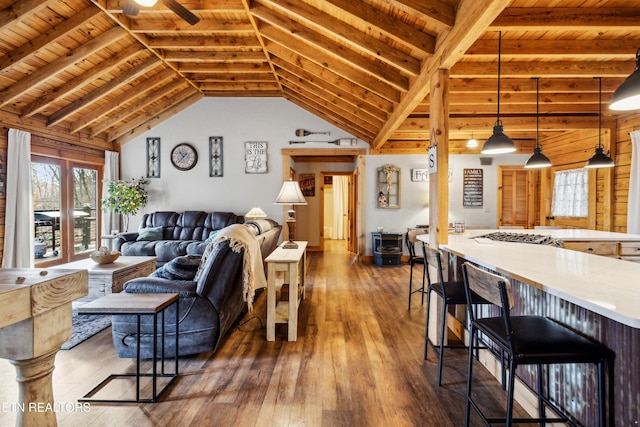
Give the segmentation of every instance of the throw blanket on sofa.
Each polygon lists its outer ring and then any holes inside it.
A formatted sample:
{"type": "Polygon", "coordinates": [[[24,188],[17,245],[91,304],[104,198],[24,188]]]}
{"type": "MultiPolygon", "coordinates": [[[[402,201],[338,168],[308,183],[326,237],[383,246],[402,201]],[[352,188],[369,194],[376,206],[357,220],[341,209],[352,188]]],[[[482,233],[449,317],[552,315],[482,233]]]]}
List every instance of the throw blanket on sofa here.
{"type": "MultiPolygon", "coordinates": [[[[255,235],[245,226],[241,224],[233,224],[220,230],[206,248],[202,256],[200,266],[204,266],[209,255],[213,252],[216,245],[222,242],[230,241],[230,247],[233,251],[238,252],[244,248],[243,267],[243,298],[247,302],[248,310],[252,312],[255,289],[262,288],[266,288],[267,283],[262,260],[260,245],[255,235]]],[[[199,271],[197,272],[195,281],[199,276],[199,271]]]]}

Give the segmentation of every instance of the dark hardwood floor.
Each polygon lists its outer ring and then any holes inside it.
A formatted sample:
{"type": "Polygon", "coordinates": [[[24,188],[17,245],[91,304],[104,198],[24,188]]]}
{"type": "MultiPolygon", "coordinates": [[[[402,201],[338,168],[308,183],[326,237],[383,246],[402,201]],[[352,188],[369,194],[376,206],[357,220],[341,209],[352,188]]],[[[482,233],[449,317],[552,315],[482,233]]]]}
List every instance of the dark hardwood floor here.
{"type": "MultiPolygon", "coordinates": [[[[275,342],[265,341],[266,291],[258,295],[254,312],[246,314],[238,327],[225,338],[217,352],[182,358],[180,362],[181,376],[157,404],[91,404],[88,408],[71,410],[79,398],[109,374],[135,370],[133,360],[117,358],[113,347],[109,328],[71,350],[58,352],[54,377],[54,395],[62,410],[57,414],[60,426],[362,426],[463,426],[467,351],[450,349],[446,354],[442,388],[436,384],[437,356],[431,348],[428,362],[422,359],[425,307],[420,305],[417,294],[411,310],[407,312],[408,266],[383,268],[357,263],[343,248],[342,242],[327,242],[325,253],[308,253],[307,296],[301,307],[297,342],[286,342],[286,325],[277,325],[275,342]]],[[[16,415],[10,405],[18,400],[14,366],[0,359],[0,426],[14,425],[16,415]]],[[[483,403],[500,413],[505,398],[498,383],[477,363],[474,375],[478,378],[476,393],[483,397],[483,403]]],[[[472,425],[482,425],[473,413],[472,425]]]]}

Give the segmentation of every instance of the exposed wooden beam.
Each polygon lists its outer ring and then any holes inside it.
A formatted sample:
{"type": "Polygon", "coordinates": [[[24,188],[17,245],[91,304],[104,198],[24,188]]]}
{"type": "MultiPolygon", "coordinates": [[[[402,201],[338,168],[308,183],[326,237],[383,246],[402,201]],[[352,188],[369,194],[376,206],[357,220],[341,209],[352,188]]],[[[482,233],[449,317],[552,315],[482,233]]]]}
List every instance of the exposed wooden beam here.
{"type": "Polygon", "coordinates": [[[0,58],[0,69],[4,70],[29,58],[50,43],[55,43],[61,38],[80,27],[100,13],[100,10],[91,6],[82,10],[68,19],[40,34],[32,40],[26,42],[0,58]]]}
{"type": "Polygon", "coordinates": [[[21,114],[23,118],[31,117],[45,109],[51,104],[63,98],[67,95],[81,89],[92,82],[97,78],[140,52],[140,46],[135,43],[124,50],[100,63],[74,78],[48,92],[23,108],[21,114]]]}
{"type": "MultiPolygon", "coordinates": [[[[244,12],[244,8],[239,0],[179,0],[184,7],[193,12],[228,13],[239,13],[244,12]]],[[[122,13],[127,0],[103,0],[106,4],[105,9],[112,13],[122,13]]],[[[145,8],[140,10],[140,14],[144,15],[148,13],[157,14],[174,14],[174,12],[162,5],[159,1],[157,5],[151,8],[145,8]]]]}
{"type": "Polygon", "coordinates": [[[423,0],[393,0],[392,3],[394,3],[402,9],[405,9],[409,12],[415,15],[417,11],[422,18],[439,23],[438,27],[443,27],[442,30],[452,27],[455,22],[455,9],[451,4],[438,0],[430,0],[426,2],[423,0]]]}
{"type": "Polygon", "coordinates": [[[202,20],[195,25],[191,25],[178,17],[174,19],[157,20],[157,19],[132,20],[130,30],[135,33],[152,33],[156,34],[171,33],[187,34],[192,33],[213,33],[217,34],[222,33],[244,33],[253,34],[253,29],[251,25],[248,21],[224,20],[202,20]]]}
{"type": "MultiPolygon", "coordinates": [[[[590,76],[586,76],[581,78],[544,78],[539,80],[539,89],[540,93],[570,93],[585,92],[598,93],[599,89],[598,82],[590,76]]],[[[451,93],[497,93],[497,80],[494,78],[452,78],[450,83],[451,93]]],[[[535,93],[536,89],[535,80],[525,77],[523,78],[501,78],[500,87],[500,91],[504,93],[512,92],[519,93],[535,93]]],[[[604,93],[611,93],[621,84],[624,78],[602,78],[602,88],[604,93]]]]}
{"type": "Polygon", "coordinates": [[[515,7],[505,9],[493,22],[490,28],[495,29],[520,31],[524,30],[531,31],[547,31],[554,27],[564,27],[568,30],[593,29],[604,31],[608,29],[618,29],[622,27],[637,28],[640,21],[640,8],[588,8],[584,7],[574,8],[562,8],[558,7],[548,8],[530,8],[515,7]]]}
{"type": "Polygon", "coordinates": [[[84,58],[126,36],[127,32],[117,26],[108,30],[75,49],[68,55],[60,57],[47,65],[37,69],[30,75],[18,81],[0,92],[0,107],[9,103],[21,95],[25,91],[41,84],[84,58]]]}
{"type": "Polygon", "coordinates": [[[23,0],[14,3],[9,7],[0,11],[0,29],[7,27],[30,15],[35,13],[49,6],[50,1],[34,0],[23,0]]]}
{"type": "Polygon", "coordinates": [[[261,46],[259,42],[255,36],[248,36],[210,35],[208,36],[158,36],[148,37],[147,44],[151,49],[179,49],[183,48],[196,49],[223,48],[223,47],[236,48],[243,47],[260,48],[261,46]]]}
{"type": "Polygon", "coordinates": [[[388,100],[369,90],[357,84],[342,77],[334,72],[291,51],[274,43],[270,43],[268,46],[269,51],[275,56],[272,59],[273,63],[283,68],[290,70],[294,67],[306,72],[305,77],[312,78],[320,84],[329,84],[338,88],[342,92],[346,92],[352,94],[373,107],[387,113],[393,109],[394,104],[388,100]]]}
{"type": "Polygon", "coordinates": [[[164,52],[163,56],[166,61],[175,62],[210,63],[257,62],[265,63],[267,60],[264,53],[260,51],[241,51],[200,51],[196,52],[190,51],[170,51],[164,52]]]}
{"type": "Polygon", "coordinates": [[[420,61],[406,54],[375,38],[360,31],[340,20],[305,3],[292,0],[261,0],[260,3],[275,7],[283,13],[304,21],[305,25],[309,25],[316,28],[320,32],[328,32],[340,39],[344,43],[346,43],[396,68],[414,76],[419,73],[420,61]]]}
{"type": "MultiPolygon", "coordinates": [[[[626,61],[558,61],[550,62],[535,61],[531,62],[509,62],[501,64],[501,77],[508,78],[538,77],[553,78],[583,78],[588,76],[615,77],[626,77],[632,72],[634,63],[626,61]]],[[[497,63],[493,64],[470,62],[459,62],[450,69],[453,78],[479,78],[489,76],[495,76],[497,72],[497,63]]]]}
{"type": "MultiPolygon", "coordinates": [[[[501,43],[501,57],[505,60],[516,58],[549,60],[553,56],[560,56],[565,59],[570,58],[583,59],[633,59],[639,44],[639,40],[627,39],[598,39],[594,40],[556,39],[552,40],[538,39],[503,39],[501,43]]],[[[496,59],[497,55],[497,41],[493,39],[482,39],[475,42],[466,53],[469,58],[496,59]]]]}
{"type": "Polygon", "coordinates": [[[270,24],[260,25],[260,31],[263,36],[287,46],[295,44],[297,49],[313,49],[325,57],[325,62],[335,58],[384,82],[398,90],[403,91],[408,89],[409,81],[407,77],[403,76],[395,70],[383,65],[372,59],[364,56],[320,34],[310,30],[292,20],[278,16],[262,6],[258,6],[251,9],[253,15],[270,24]]]}
{"type": "Polygon", "coordinates": [[[75,113],[92,104],[106,95],[129,83],[142,74],[157,66],[161,62],[155,57],[151,57],[126,72],[122,73],[118,75],[107,83],[101,86],[89,93],[85,96],[77,98],[74,102],[50,115],[46,126],[54,126],[75,113]]]}
{"type": "Polygon", "coordinates": [[[168,103],[168,107],[164,105],[147,112],[137,120],[132,123],[125,124],[119,131],[126,129],[126,131],[122,132],[118,138],[108,138],[117,144],[122,145],[147,131],[199,101],[203,98],[203,94],[196,91],[191,87],[189,87],[178,94],[168,103]]]}
{"type": "Polygon", "coordinates": [[[259,73],[265,73],[272,72],[267,62],[259,63],[223,63],[213,64],[207,63],[201,64],[195,63],[178,63],[177,66],[178,70],[183,73],[234,73],[232,74],[248,73],[252,74],[259,73]]]}
{"type": "MultiPolygon", "coordinates": [[[[269,34],[265,33],[264,37],[273,42],[315,63],[320,66],[330,70],[334,73],[392,102],[396,102],[400,100],[400,95],[398,91],[385,82],[383,82],[358,68],[354,67],[345,61],[335,58],[329,61],[324,52],[317,50],[303,42],[298,43],[294,46],[287,45],[291,40],[287,37],[283,37],[281,32],[272,26],[269,34]]],[[[271,49],[271,43],[266,43],[267,51],[277,56],[275,49],[271,49]]]]}
{"type": "MultiPolygon", "coordinates": [[[[539,126],[540,130],[555,130],[598,128],[598,120],[591,117],[561,116],[563,117],[540,117],[539,126]]],[[[449,128],[451,131],[469,129],[492,129],[495,122],[495,117],[465,117],[463,118],[451,117],[449,121],[449,128]]],[[[529,117],[510,117],[503,120],[505,134],[509,134],[509,130],[528,131],[535,131],[536,124],[535,118],[529,117]]],[[[398,128],[398,131],[428,132],[430,128],[429,118],[410,118],[398,128]]]]}
{"type": "Polygon", "coordinates": [[[90,133],[92,137],[93,137],[112,127],[114,127],[139,113],[141,111],[145,111],[146,107],[154,103],[164,97],[169,97],[170,94],[180,89],[184,89],[186,83],[179,79],[167,84],[153,91],[149,94],[128,105],[124,108],[113,114],[101,122],[92,127],[90,133]]]}
{"type": "Polygon", "coordinates": [[[371,144],[374,149],[380,148],[387,139],[429,92],[431,75],[439,69],[450,69],[464,54],[477,38],[481,36],[489,25],[495,18],[511,1],[507,0],[460,0],[454,27],[439,41],[435,55],[424,62],[420,75],[413,81],[410,89],[403,97],[400,103],[371,144]]]}
{"type": "Polygon", "coordinates": [[[86,113],[78,120],[73,123],[69,131],[73,133],[80,131],[109,113],[132,101],[136,97],[144,96],[150,90],[155,88],[162,83],[171,78],[176,78],[176,73],[170,69],[165,69],[136,85],[133,89],[124,91],[99,107],[92,109],[86,113]],[[136,91],[133,97],[131,91],[136,91]]]}
{"type": "Polygon", "coordinates": [[[435,37],[390,16],[364,2],[356,2],[349,0],[327,0],[326,2],[343,11],[349,14],[354,18],[367,25],[373,26],[379,31],[392,38],[396,41],[412,48],[417,49],[427,55],[433,54],[435,50],[436,41],[435,37]]]}

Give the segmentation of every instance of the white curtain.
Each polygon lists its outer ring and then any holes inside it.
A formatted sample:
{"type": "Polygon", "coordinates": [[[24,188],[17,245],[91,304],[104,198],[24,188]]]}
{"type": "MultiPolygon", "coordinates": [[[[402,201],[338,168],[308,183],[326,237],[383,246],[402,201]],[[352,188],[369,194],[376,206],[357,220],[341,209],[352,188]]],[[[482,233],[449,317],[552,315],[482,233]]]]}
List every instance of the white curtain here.
{"type": "Polygon", "coordinates": [[[332,239],[339,240],[347,239],[347,225],[348,217],[347,219],[348,203],[348,176],[333,176],[333,201],[334,205],[333,214],[333,218],[332,239]]]}
{"type": "MultiPolygon", "coordinates": [[[[119,153],[109,151],[105,151],[105,163],[103,171],[103,180],[115,180],[119,179],[119,153]]],[[[103,210],[102,217],[102,235],[110,235],[113,230],[120,230],[120,215],[109,211],[105,212],[103,210]]],[[[102,192],[103,198],[106,197],[107,191],[105,183],[103,181],[102,192]]]]}
{"type": "Polygon", "coordinates": [[[632,145],[632,153],[630,173],[628,202],[627,225],[627,233],[634,234],[640,234],[640,131],[634,131],[630,133],[632,145]]]}
{"type": "Polygon", "coordinates": [[[6,198],[4,241],[4,248],[2,264],[2,268],[34,268],[34,215],[32,199],[31,172],[31,136],[29,132],[9,128],[8,134],[7,163],[6,198]]]}
{"type": "Polygon", "coordinates": [[[588,213],[588,172],[585,168],[557,171],[554,176],[554,185],[552,199],[552,215],[557,216],[582,217],[587,217],[588,213]]]}

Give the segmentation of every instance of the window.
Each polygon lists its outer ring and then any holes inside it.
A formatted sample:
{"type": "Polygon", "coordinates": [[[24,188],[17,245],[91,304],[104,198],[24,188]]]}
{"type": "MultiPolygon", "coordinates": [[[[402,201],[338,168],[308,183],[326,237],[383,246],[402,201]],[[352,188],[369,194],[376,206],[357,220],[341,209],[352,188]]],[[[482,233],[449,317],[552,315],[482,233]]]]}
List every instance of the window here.
{"type": "Polygon", "coordinates": [[[36,265],[41,266],[68,262],[94,251],[98,247],[99,181],[101,167],[95,165],[33,155],[31,167],[35,233],[35,244],[34,253],[36,265]]]}
{"type": "Polygon", "coordinates": [[[562,217],[575,217],[586,218],[588,215],[588,170],[584,168],[579,169],[574,169],[559,171],[555,172],[552,199],[552,215],[562,217]]]}

